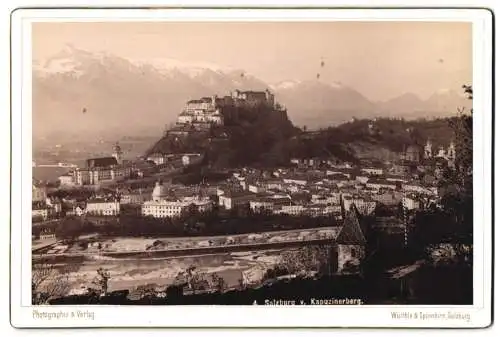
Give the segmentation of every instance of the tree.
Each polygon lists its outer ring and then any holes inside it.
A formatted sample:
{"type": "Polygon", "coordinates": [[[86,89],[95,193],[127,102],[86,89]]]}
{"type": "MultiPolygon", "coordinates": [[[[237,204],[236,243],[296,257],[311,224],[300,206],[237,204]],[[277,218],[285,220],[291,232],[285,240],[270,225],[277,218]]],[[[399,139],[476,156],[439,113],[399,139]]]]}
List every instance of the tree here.
{"type": "MultiPolygon", "coordinates": [[[[453,193],[448,193],[443,196],[442,204],[445,206],[445,210],[456,215],[457,223],[462,226],[471,227],[466,229],[472,236],[472,229],[473,213],[472,209],[473,203],[473,179],[472,175],[473,169],[473,130],[472,109],[468,112],[462,107],[459,111],[459,117],[451,121],[450,125],[454,132],[454,141],[456,154],[455,167],[451,172],[448,171],[443,178],[443,184],[454,187],[457,190],[453,193]]],[[[472,87],[464,84],[463,88],[469,99],[472,99],[472,87]]]]}
{"type": "Polygon", "coordinates": [[[92,285],[90,289],[89,288],[90,292],[98,294],[100,296],[106,296],[108,293],[108,289],[109,285],[110,275],[109,271],[108,271],[101,267],[97,271],[97,275],[92,282],[92,285]]]}
{"type": "Polygon", "coordinates": [[[146,285],[141,285],[136,288],[136,290],[139,294],[139,298],[148,300],[150,303],[157,295],[157,293],[155,288],[155,284],[144,284],[146,285]]]}
{"type": "Polygon", "coordinates": [[[81,219],[74,217],[68,217],[59,222],[56,228],[55,232],[57,239],[67,239],[72,240],[76,239],[79,235],[83,234],[83,222],[81,219]]]}
{"type": "Polygon", "coordinates": [[[184,279],[194,295],[198,290],[206,290],[208,285],[208,281],[207,281],[204,273],[200,273],[195,266],[189,266],[185,272],[179,272],[178,278],[184,279]]]}
{"type": "MultiPolygon", "coordinates": [[[[457,173],[457,183],[464,193],[472,193],[472,175],[473,153],[473,130],[472,109],[467,113],[464,108],[458,109],[459,115],[457,119],[452,120],[451,126],[454,131],[454,141],[456,154],[455,165],[455,169],[457,173]]],[[[472,96],[472,89],[468,89],[470,93],[472,96]]]]}
{"type": "Polygon", "coordinates": [[[242,291],[246,289],[246,286],[243,278],[239,278],[238,281],[238,288],[236,288],[240,291],[242,291]]]}
{"type": "Polygon", "coordinates": [[[181,218],[187,220],[195,219],[200,215],[198,211],[197,207],[194,203],[190,203],[186,208],[182,210],[181,214],[181,218]]]}
{"type": "Polygon", "coordinates": [[[211,279],[212,277],[212,287],[216,289],[216,291],[220,293],[224,292],[227,288],[227,284],[224,279],[224,278],[220,276],[216,273],[213,273],[211,279]]]}
{"type": "Polygon", "coordinates": [[[33,265],[32,276],[32,304],[36,305],[47,304],[53,299],[65,296],[70,291],[70,283],[67,277],[70,271],[69,267],[61,271],[56,269],[54,265],[50,264],[33,265]]]}
{"type": "MultiPolygon", "coordinates": [[[[459,108],[457,118],[449,119],[449,125],[453,131],[453,139],[456,153],[454,167],[445,169],[439,183],[442,209],[427,209],[424,214],[418,214],[416,218],[416,237],[422,245],[440,244],[444,242],[449,243],[455,252],[457,260],[464,265],[472,265],[472,251],[468,245],[472,244],[473,234],[473,187],[472,183],[473,149],[473,131],[472,108],[469,112],[464,108],[459,108]]],[[[468,98],[472,99],[472,87],[464,84],[463,89],[468,98]]]]}
{"type": "Polygon", "coordinates": [[[291,274],[307,274],[311,272],[327,273],[328,265],[329,261],[328,256],[327,247],[319,246],[307,246],[299,249],[286,251],[281,255],[281,259],[279,265],[287,270],[291,274]]]}

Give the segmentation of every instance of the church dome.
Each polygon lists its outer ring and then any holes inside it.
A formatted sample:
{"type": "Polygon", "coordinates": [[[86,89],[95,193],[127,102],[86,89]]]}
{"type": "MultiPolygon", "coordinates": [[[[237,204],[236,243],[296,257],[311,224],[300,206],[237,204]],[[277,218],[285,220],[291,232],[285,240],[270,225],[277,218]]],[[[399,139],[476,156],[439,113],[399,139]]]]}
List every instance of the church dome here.
{"type": "Polygon", "coordinates": [[[168,192],[167,188],[163,185],[162,181],[158,181],[155,186],[153,190],[152,195],[153,200],[157,200],[165,198],[168,194],[168,192]]]}

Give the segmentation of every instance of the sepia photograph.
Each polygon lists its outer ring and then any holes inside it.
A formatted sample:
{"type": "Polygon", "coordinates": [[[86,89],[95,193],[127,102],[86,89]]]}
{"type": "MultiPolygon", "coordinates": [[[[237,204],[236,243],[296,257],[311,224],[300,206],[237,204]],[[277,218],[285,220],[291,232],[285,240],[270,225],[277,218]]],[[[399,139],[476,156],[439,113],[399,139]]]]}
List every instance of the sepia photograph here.
{"type": "Polygon", "coordinates": [[[405,306],[383,317],[393,321],[465,326],[473,320],[468,309],[479,303],[476,292],[485,283],[489,238],[483,235],[491,225],[490,190],[478,179],[490,179],[491,151],[475,154],[476,140],[491,147],[491,109],[476,109],[476,96],[491,95],[476,78],[474,45],[476,41],[473,20],[456,19],[438,20],[306,19],[274,20],[264,14],[262,20],[173,19],[167,10],[163,20],[30,20],[22,45],[27,58],[22,69],[31,80],[28,100],[31,127],[21,123],[30,143],[23,155],[23,186],[23,221],[11,225],[22,230],[22,273],[12,264],[12,274],[22,274],[23,288],[31,281],[28,300],[21,296],[32,321],[62,321],[69,317],[91,325],[97,308],[134,306],[136,314],[145,307],[191,306],[259,306],[262,312],[272,307],[317,306],[339,310],[378,306],[405,306]],[[31,180],[31,195],[24,194],[31,180]]]}

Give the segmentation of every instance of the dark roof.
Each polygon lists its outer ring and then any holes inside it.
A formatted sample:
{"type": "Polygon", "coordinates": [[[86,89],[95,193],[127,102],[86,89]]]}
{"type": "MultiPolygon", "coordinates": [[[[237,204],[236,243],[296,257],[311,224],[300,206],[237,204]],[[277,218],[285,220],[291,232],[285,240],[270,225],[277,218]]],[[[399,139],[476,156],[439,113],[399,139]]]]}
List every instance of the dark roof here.
{"type": "Polygon", "coordinates": [[[266,92],[264,91],[239,91],[240,93],[249,94],[266,94],[266,92]]]}
{"type": "Polygon", "coordinates": [[[434,160],[435,158],[435,163],[438,165],[447,165],[448,161],[444,158],[440,157],[435,157],[434,160]]]}
{"type": "Polygon", "coordinates": [[[399,219],[396,217],[390,216],[392,217],[377,217],[375,220],[374,226],[379,227],[403,227],[404,225],[403,221],[399,219]]]}
{"type": "Polygon", "coordinates": [[[101,158],[95,158],[87,159],[86,163],[88,168],[99,167],[106,167],[116,165],[118,164],[116,158],[112,157],[103,157],[101,158]]]}
{"type": "Polygon", "coordinates": [[[366,240],[362,230],[359,218],[360,217],[355,207],[351,207],[351,208],[347,213],[341,230],[337,238],[336,242],[340,244],[354,244],[358,245],[365,244],[366,240]]]}
{"type": "Polygon", "coordinates": [[[370,165],[366,167],[361,168],[361,171],[366,170],[374,170],[372,169],[383,170],[384,168],[384,166],[380,164],[372,164],[374,165],[370,165]]]}
{"type": "Polygon", "coordinates": [[[97,203],[102,203],[117,202],[118,200],[114,198],[95,198],[87,201],[88,205],[90,203],[96,204],[97,203]]]}
{"type": "Polygon", "coordinates": [[[193,103],[204,103],[211,102],[212,100],[211,98],[207,97],[203,97],[203,98],[195,100],[191,100],[187,102],[188,104],[193,103]]]}
{"type": "Polygon", "coordinates": [[[339,173],[334,173],[336,174],[330,175],[327,177],[331,180],[340,180],[345,181],[343,180],[348,180],[350,179],[343,174],[339,173]]]}
{"type": "Polygon", "coordinates": [[[367,184],[371,183],[375,184],[392,185],[397,185],[397,183],[393,181],[389,181],[384,179],[380,179],[372,178],[367,181],[367,184]]]}
{"type": "Polygon", "coordinates": [[[256,195],[254,193],[246,191],[238,191],[230,190],[226,192],[225,191],[224,196],[227,197],[233,198],[248,197],[256,197],[256,195]]]}

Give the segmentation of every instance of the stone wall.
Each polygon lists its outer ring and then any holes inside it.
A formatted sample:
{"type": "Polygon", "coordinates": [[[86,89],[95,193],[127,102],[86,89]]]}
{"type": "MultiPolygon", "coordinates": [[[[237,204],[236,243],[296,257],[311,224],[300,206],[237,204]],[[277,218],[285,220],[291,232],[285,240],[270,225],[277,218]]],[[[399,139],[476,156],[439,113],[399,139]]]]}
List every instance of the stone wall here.
{"type": "Polygon", "coordinates": [[[338,244],[338,267],[337,272],[340,274],[350,274],[359,272],[359,267],[365,256],[365,250],[364,246],[358,245],[344,245],[338,244]]]}

